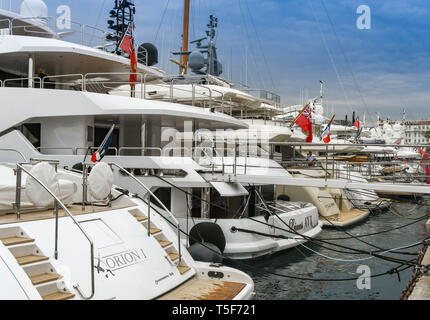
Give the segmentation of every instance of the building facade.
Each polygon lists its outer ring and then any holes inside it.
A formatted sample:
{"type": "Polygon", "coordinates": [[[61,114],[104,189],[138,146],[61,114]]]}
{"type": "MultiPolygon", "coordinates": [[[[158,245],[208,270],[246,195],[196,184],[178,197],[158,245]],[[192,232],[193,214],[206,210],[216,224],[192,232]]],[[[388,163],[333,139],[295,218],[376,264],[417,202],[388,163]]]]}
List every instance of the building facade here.
{"type": "Polygon", "coordinates": [[[406,143],[417,144],[426,144],[430,143],[430,120],[424,119],[426,120],[408,121],[404,123],[406,131],[406,143]]]}

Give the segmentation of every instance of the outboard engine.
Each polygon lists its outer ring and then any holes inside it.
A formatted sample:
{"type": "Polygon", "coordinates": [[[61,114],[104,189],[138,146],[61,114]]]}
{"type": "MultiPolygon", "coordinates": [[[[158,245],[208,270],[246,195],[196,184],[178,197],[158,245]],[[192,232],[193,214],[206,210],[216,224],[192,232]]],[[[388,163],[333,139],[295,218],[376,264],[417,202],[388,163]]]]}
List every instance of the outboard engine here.
{"type": "Polygon", "coordinates": [[[157,64],[158,62],[158,51],[154,44],[148,43],[144,43],[139,46],[138,51],[138,61],[148,66],[152,66],[157,64]]]}
{"type": "Polygon", "coordinates": [[[190,231],[190,246],[188,250],[194,260],[199,261],[206,262],[221,263],[223,259],[221,256],[225,249],[226,244],[226,240],[223,232],[220,226],[214,223],[210,222],[203,222],[194,226],[190,231]]]}

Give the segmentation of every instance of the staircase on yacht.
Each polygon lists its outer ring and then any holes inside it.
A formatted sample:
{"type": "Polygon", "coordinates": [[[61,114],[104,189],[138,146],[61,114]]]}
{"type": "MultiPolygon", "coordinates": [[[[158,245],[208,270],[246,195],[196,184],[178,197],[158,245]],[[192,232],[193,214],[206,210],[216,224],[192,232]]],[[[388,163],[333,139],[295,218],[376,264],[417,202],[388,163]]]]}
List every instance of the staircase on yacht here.
{"type": "MultiPolygon", "coordinates": [[[[0,290],[0,299],[36,299],[51,300],[106,299],[244,299],[251,297],[253,290],[253,282],[247,275],[234,269],[208,263],[195,262],[185,249],[165,219],[140,200],[119,192],[108,180],[86,179],[81,175],[61,170],[52,177],[49,168],[59,163],[40,161],[34,161],[27,163],[1,165],[3,172],[10,171],[0,179],[2,186],[2,212],[0,216],[0,278],[3,284],[0,290]],[[72,203],[63,203],[58,197],[69,191],[70,183],[74,187],[69,196],[73,197],[72,203]],[[106,198],[95,197],[94,190],[102,190],[107,185],[112,186],[106,198]],[[35,192],[40,195],[39,200],[33,200],[29,192],[35,192]],[[42,199],[52,199],[49,204],[42,205],[42,199]],[[191,285],[195,290],[191,296],[188,291],[191,285]],[[9,180],[15,170],[15,181],[9,180]],[[15,187],[15,195],[7,191],[15,187]],[[46,184],[56,186],[51,190],[46,184]],[[89,190],[86,195],[83,190],[89,190]]],[[[104,170],[110,170],[103,162],[104,170]]]]}

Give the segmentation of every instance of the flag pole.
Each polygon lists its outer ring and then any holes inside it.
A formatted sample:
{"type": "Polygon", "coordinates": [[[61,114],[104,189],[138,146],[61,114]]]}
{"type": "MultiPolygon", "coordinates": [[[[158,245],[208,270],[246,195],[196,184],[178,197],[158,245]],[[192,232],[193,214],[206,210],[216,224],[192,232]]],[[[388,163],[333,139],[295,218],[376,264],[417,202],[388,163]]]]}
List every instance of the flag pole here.
{"type": "Polygon", "coordinates": [[[415,173],[415,177],[418,173],[419,169],[421,165],[428,150],[428,148],[426,147],[423,154],[420,162],[415,173]]]}
{"type": "Polygon", "coordinates": [[[324,130],[329,126],[331,126],[332,122],[333,122],[336,115],[334,114],[331,119],[327,125],[324,129],[324,130]]]}
{"type": "Polygon", "coordinates": [[[292,122],[290,125],[290,128],[294,125],[297,120],[306,109],[309,105],[309,104],[305,105],[304,107],[292,122]]]}
{"type": "Polygon", "coordinates": [[[115,125],[114,123],[105,137],[101,144],[96,152],[100,152],[101,149],[106,142],[110,135],[113,131],[115,127],[115,125]]]}
{"type": "Polygon", "coordinates": [[[334,114],[331,119],[328,125],[331,125],[334,120],[335,116],[335,114],[334,114]]]}

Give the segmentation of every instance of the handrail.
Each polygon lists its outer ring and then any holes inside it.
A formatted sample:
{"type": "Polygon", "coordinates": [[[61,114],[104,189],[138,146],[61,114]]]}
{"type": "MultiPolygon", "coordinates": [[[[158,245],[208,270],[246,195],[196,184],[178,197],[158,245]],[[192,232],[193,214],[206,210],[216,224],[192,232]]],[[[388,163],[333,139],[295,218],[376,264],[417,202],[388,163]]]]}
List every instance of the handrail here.
{"type": "MultiPolygon", "coordinates": [[[[139,51],[144,51],[145,53],[145,66],[148,66],[148,51],[147,49],[143,47],[139,47],[137,51],[139,54],[139,51]]],[[[137,61],[142,63],[142,59],[137,59],[139,60],[137,61]]]]}
{"type": "Polygon", "coordinates": [[[157,147],[120,147],[118,153],[118,155],[121,155],[121,151],[126,150],[132,150],[143,151],[145,152],[147,150],[152,151],[150,150],[155,150],[160,152],[160,156],[162,152],[162,149],[157,147]]]}
{"type": "MultiPolygon", "coordinates": [[[[91,151],[96,150],[98,150],[98,147],[77,147],[79,148],[75,148],[75,152],[77,155],[77,152],[82,150],[86,150],[90,149],[91,151]]],[[[118,154],[118,148],[114,147],[109,147],[108,150],[114,150],[115,152],[115,156],[119,155],[118,154]]]]}
{"type": "Polygon", "coordinates": [[[42,78],[42,84],[41,88],[43,89],[44,87],[45,79],[61,78],[70,77],[80,77],[82,81],[83,84],[84,80],[84,75],[82,74],[68,74],[64,75],[53,75],[51,76],[47,75],[42,78]]]}
{"type": "MultiPolygon", "coordinates": [[[[26,27],[24,26],[18,26],[14,27],[13,25],[15,20],[23,21],[24,20],[28,20],[39,21],[43,19],[44,19],[47,21],[51,20],[51,18],[53,22],[55,20],[54,17],[50,16],[45,16],[47,17],[16,17],[11,19],[11,24],[10,22],[11,27],[10,28],[11,33],[10,31],[11,36],[13,33],[13,29],[17,27],[26,27]]],[[[29,25],[27,26],[34,27],[45,27],[42,22],[38,25],[29,25]]],[[[56,33],[56,30],[55,31],[56,33]]]]}
{"type": "MultiPolygon", "coordinates": [[[[103,43],[103,47],[105,46],[106,40],[106,31],[97,27],[89,25],[83,24],[82,26],[81,24],[82,34],[82,43],[80,44],[84,45],[84,42],[85,28],[89,28],[93,30],[94,31],[99,31],[102,33],[103,43]]],[[[92,41],[94,37],[94,33],[93,33],[90,41],[92,41]]]]}
{"type": "Polygon", "coordinates": [[[22,157],[24,161],[28,161],[27,160],[23,154],[19,151],[15,149],[2,148],[1,147],[0,152],[4,151],[9,152],[14,152],[18,154],[22,157]]]}
{"type": "Polygon", "coordinates": [[[213,96],[212,93],[213,90],[209,87],[208,87],[200,84],[195,86],[199,86],[208,90],[209,92],[209,106],[211,109],[213,105],[212,96],[213,96]]]}
{"type": "MultiPolygon", "coordinates": [[[[6,87],[7,82],[18,81],[29,80],[27,81],[33,80],[31,81],[38,80],[39,80],[39,88],[41,88],[42,79],[39,77],[29,77],[25,78],[21,78],[5,79],[3,82],[3,87],[6,87]]],[[[33,84],[34,86],[34,81],[33,84]]]]}
{"type": "MultiPolygon", "coordinates": [[[[4,22],[8,22],[8,27],[7,29],[9,30],[9,34],[11,34],[11,20],[9,19],[2,19],[1,21],[0,19],[0,23],[4,22]]],[[[3,28],[1,29],[5,29],[7,28],[3,28]]]]}
{"type": "Polygon", "coordinates": [[[24,168],[21,164],[17,164],[17,187],[16,191],[17,203],[16,202],[18,220],[20,216],[20,206],[21,180],[22,170],[31,177],[51,195],[55,199],[54,206],[54,211],[56,216],[55,227],[55,259],[58,260],[58,204],[62,207],[64,211],[73,221],[78,227],[81,232],[86,238],[90,245],[91,257],[91,295],[87,297],[84,295],[78,284],[73,286],[78,292],[82,297],[83,299],[88,300],[93,298],[95,294],[94,262],[94,245],[92,240],[79,223],[73,216],[67,208],[62,202],[44,183],[34,176],[31,172],[24,168]]]}
{"type": "Polygon", "coordinates": [[[224,98],[225,94],[222,92],[218,90],[214,89],[212,89],[213,91],[218,93],[221,94],[222,98],[221,103],[222,113],[224,113],[224,98]]]}
{"type": "MultiPolygon", "coordinates": [[[[155,199],[163,209],[165,211],[169,214],[176,224],[177,226],[177,236],[179,256],[178,261],[176,265],[180,265],[182,258],[181,253],[180,226],[179,222],[171,212],[148,187],[144,184],[132,174],[119,165],[115,163],[109,163],[109,165],[116,167],[130,177],[135,181],[142,187],[147,191],[147,193],[155,199]]],[[[148,234],[150,231],[150,215],[148,212],[148,234]]],[[[150,197],[148,197],[148,208],[151,208],[150,207],[150,197]]],[[[149,213],[149,209],[148,210],[149,213]]]]}
{"type": "MultiPolygon", "coordinates": [[[[141,98],[143,97],[144,77],[145,75],[141,73],[135,72],[137,73],[129,72],[111,72],[109,73],[88,73],[84,75],[84,83],[82,89],[82,91],[86,91],[86,82],[92,79],[88,79],[88,76],[94,76],[113,75],[136,75],[140,77],[140,81],[141,89],[140,87],[141,94],[141,98]]],[[[105,81],[97,81],[100,82],[107,82],[105,81]]]]}
{"type": "Polygon", "coordinates": [[[76,148],[70,147],[37,147],[36,150],[40,152],[43,150],[59,150],[57,151],[64,150],[71,150],[73,155],[75,155],[76,154],[75,149],[76,148]]]}

